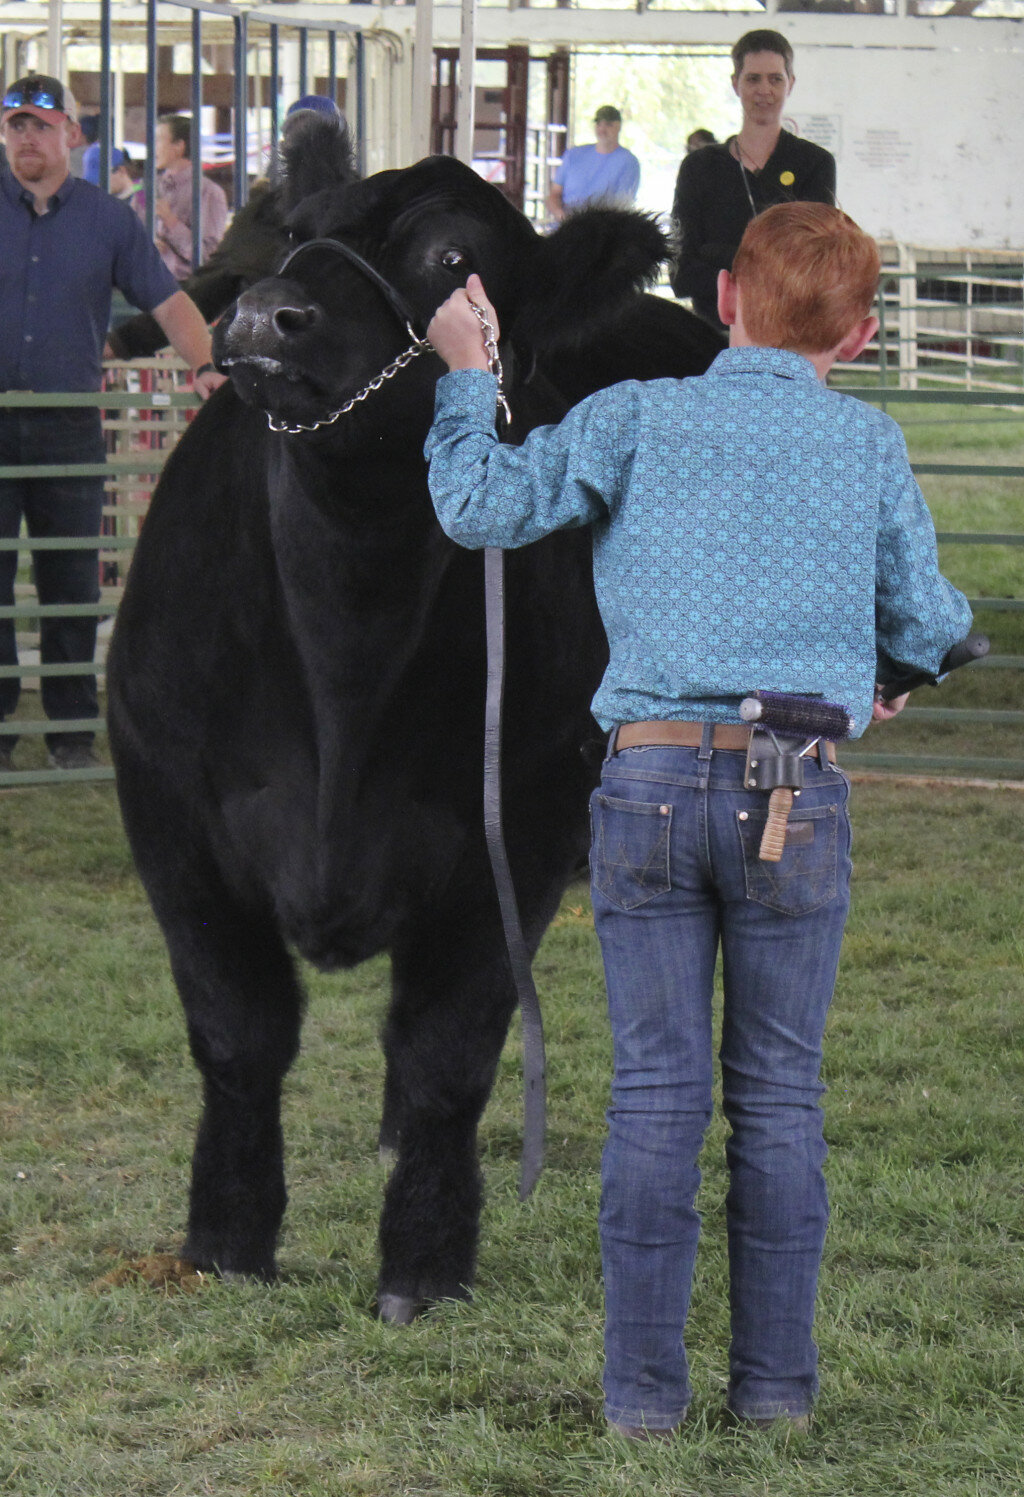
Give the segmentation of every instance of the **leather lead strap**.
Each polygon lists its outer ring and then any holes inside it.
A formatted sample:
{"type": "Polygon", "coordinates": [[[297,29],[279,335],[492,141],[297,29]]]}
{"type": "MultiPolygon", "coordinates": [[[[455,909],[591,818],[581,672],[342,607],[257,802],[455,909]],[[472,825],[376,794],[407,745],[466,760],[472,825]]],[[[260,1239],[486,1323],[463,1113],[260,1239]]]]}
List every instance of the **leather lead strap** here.
{"type": "Polygon", "coordinates": [[[349,246],[338,240],[327,238],[318,238],[302,242],[290,252],[276,273],[277,277],[283,277],[296,260],[314,250],[327,250],[347,261],[379,290],[400,321],[411,328],[415,336],[421,337],[419,318],[397,288],[363,257],[349,246]]]}
{"type": "Polygon", "coordinates": [[[504,634],[504,552],[489,547],[484,552],[487,656],[487,687],[485,717],[484,783],[484,821],[486,838],[515,988],[522,1016],[524,1091],[524,1121],[519,1198],[524,1201],[534,1188],[542,1169],[546,1126],[546,1067],[543,1022],[529,955],[523,935],[515,891],[510,872],[502,829],[501,751],[505,653],[504,634]]]}

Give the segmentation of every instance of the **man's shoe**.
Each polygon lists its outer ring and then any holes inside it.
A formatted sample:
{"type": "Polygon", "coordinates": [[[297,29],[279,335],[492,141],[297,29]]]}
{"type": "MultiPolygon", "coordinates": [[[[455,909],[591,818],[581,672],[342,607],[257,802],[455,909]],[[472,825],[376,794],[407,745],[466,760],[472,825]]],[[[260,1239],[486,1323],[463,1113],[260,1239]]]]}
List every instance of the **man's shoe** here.
{"type": "Polygon", "coordinates": [[[15,766],[13,756],[13,749],[0,739],[0,773],[14,772],[15,766]]]}
{"type": "Polygon", "coordinates": [[[48,753],[48,766],[60,770],[78,770],[98,767],[99,761],[89,744],[57,744],[48,753]]]}

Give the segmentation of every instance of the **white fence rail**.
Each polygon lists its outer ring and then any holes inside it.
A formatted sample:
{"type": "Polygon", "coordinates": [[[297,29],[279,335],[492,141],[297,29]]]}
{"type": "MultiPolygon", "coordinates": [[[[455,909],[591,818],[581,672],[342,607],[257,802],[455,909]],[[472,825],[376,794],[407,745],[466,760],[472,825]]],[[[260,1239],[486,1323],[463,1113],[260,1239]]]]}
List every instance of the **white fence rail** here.
{"type": "Polygon", "coordinates": [[[879,300],[880,334],[857,363],[857,369],[875,368],[879,380],[906,391],[951,384],[967,390],[1017,392],[1024,387],[1024,250],[941,250],[904,245],[884,245],[879,300]]]}

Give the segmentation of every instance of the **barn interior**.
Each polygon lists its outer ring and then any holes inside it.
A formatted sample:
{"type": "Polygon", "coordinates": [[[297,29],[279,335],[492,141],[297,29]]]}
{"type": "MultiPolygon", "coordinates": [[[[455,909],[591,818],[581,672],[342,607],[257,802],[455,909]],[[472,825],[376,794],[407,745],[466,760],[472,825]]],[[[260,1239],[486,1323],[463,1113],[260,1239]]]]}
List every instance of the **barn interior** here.
{"type": "MultiPolygon", "coordinates": [[[[157,116],[176,111],[191,115],[204,172],[222,184],[234,209],[245,203],[253,182],[274,172],[280,131],[288,105],[307,92],[332,97],[347,117],[363,173],[402,166],[435,152],[457,155],[493,183],[544,230],[550,173],[567,145],[590,141],[595,105],[612,102],[624,109],[623,141],[641,158],[640,207],[667,218],[676,171],[690,130],[710,124],[721,139],[738,127],[740,110],[730,87],[730,47],[743,32],[759,25],[781,29],[794,47],[796,82],[783,123],[792,131],[824,146],[836,157],[839,203],[881,242],[885,272],[878,299],[883,331],[864,356],[858,374],[910,393],[928,384],[1017,397],[1024,382],[1024,192],[1014,165],[1024,149],[1024,118],[1018,104],[1024,49],[1024,0],[705,0],[464,0],[459,4],[307,0],[219,3],[214,0],[6,0],[0,11],[0,67],[5,84],[32,70],[59,74],[69,82],[81,113],[97,121],[101,181],[108,180],[112,147],[128,145],[153,203],[154,139],[157,116]]],[[[108,368],[106,387],[126,408],[109,412],[111,544],[129,548],[148,501],[152,478],[189,416],[185,372],[164,356],[108,368]]],[[[111,613],[125,569],[116,553],[103,560],[103,608],[111,613]]],[[[23,659],[32,671],[34,618],[21,638],[23,659]]],[[[27,576],[19,585],[19,611],[32,591],[27,576]]]]}
{"type": "MultiPolygon", "coordinates": [[[[183,0],[7,0],[0,18],[0,61],[6,81],[29,69],[66,74],[83,113],[100,116],[100,146],[132,141],[143,155],[156,114],[198,108],[205,169],[219,176],[236,203],[270,162],[284,108],[303,92],[331,93],[346,113],[357,138],[364,172],[403,165],[431,152],[453,153],[474,164],[532,217],[542,217],[549,172],[568,142],[590,139],[587,83],[598,63],[621,59],[617,78],[635,74],[626,120],[646,143],[674,125],[672,95],[644,86],[651,65],[680,79],[717,64],[724,109],[729,110],[728,51],[741,32],[761,24],[782,28],[795,49],[797,81],[787,125],[836,155],[841,199],[846,209],[879,238],[940,249],[1011,249],[1024,244],[1024,195],[1008,167],[1024,144],[1024,123],[1017,103],[1024,45],[1024,0],[789,0],[763,5],[645,0],[443,4],[369,4],[314,0],[266,5],[183,0]]],[[[700,119],[686,119],[680,98],[678,151],[700,119]]]]}

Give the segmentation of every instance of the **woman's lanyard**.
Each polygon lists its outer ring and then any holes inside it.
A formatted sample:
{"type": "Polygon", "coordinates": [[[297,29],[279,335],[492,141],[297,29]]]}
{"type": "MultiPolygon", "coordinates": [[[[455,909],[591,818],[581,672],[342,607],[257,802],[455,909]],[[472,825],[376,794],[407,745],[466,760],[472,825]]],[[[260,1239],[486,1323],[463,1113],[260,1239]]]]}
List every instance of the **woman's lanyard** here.
{"type": "Polygon", "coordinates": [[[757,209],[742,158],[740,147],[737,140],[737,154],[736,158],[738,163],[747,197],[750,204],[752,218],[756,218],[758,213],[757,209]]]}

